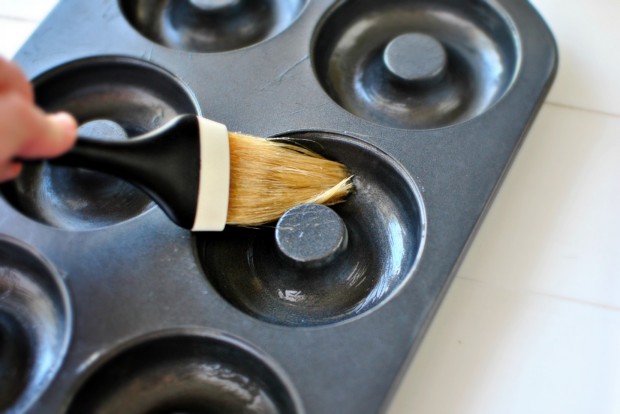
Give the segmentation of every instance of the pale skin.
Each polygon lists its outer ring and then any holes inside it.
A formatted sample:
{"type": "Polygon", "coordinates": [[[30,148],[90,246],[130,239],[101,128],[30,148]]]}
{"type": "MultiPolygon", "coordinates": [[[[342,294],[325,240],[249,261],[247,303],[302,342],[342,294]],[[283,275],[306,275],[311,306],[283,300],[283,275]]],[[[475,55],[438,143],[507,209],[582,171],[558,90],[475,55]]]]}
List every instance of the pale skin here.
{"type": "Polygon", "coordinates": [[[41,159],[55,157],[65,152],[73,146],[77,137],[77,122],[70,114],[66,113],[47,114],[35,105],[33,89],[23,72],[12,62],[0,57],[0,182],[6,181],[16,178],[22,170],[22,163],[14,160],[19,159],[41,159]]]}

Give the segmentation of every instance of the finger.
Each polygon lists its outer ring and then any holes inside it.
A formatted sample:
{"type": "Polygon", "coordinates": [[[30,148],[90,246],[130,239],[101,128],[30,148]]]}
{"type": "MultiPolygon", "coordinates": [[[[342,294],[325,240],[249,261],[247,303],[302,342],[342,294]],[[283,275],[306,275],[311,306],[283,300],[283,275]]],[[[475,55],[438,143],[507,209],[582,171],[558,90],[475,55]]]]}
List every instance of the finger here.
{"type": "Polygon", "coordinates": [[[77,122],[74,117],[67,113],[62,112],[56,114],[48,115],[44,115],[41,127],[43,131],[33,134],[19,150],[17,155],[22,158],[28,158],[55,157],[65,152],[75,144],[77,137],[77,122]]]}
{"type": "Polygon", "coordinates": [[[0,163],[3,163],[13,158],[26,140],[33,126],[33,120],[35,116],[32,109],[33,105],[17,93],[11,93],[0,97],[0,163]]]}
{"type": "Polygon", "coordinates": [[[0,162],[12,159],[16,157],[29,158],[38,158],[53,157],[67,150],[74,142],[76,138],[76,130],[77,126],[75,121],[69,114],[61,114],[49,116],[17,94],[11,94],[0,100],[0,162]]]}
{"type": "Polygon", "coordinates": [[[1,56],[0,57],[0,94],[15,92],[19,94],[29,102],[34,102],[34,96],[32,86],[24,74],[19,68],[18,66],[1,56]]]}
{"type": "Polygon", "coordinates": [[[24,166],[20,163],[15,162],[11,162],[0,167],[0,182],[8,181],[14,179],[20,174],[23,167],[24,166]]]}

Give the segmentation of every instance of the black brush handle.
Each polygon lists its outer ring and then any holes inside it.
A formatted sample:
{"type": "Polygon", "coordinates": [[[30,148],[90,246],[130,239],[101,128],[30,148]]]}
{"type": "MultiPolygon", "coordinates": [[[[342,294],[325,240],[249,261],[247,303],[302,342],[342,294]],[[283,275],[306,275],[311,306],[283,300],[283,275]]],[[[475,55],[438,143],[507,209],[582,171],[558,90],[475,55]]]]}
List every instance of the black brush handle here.
{"type": "Polygon", "coordinates": [[[154,200],[174,222],[185,228],[191,229],[195,219],[199,184],[200,162],[200,131],[197,117],[193,115],[184,115],[176,118],[153,132],[122,142],[110,142],[80,137],[75,146],[64,155],[48,160],[51,164],[73,167],[77,167],[114,175],[131,183],[142,190],[154,200]]]}

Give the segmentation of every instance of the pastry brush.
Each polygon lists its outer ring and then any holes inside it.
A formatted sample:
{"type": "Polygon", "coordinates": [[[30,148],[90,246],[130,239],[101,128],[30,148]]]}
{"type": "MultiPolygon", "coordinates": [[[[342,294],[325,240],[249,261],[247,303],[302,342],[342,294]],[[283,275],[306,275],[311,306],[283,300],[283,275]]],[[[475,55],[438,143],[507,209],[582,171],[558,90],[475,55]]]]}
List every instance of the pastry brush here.
{"type": "Polygon", "coordinates": [[[114,175],[131,183],[151,197],[177,225],[195,231],[221,231],[227,225],[256,226],[274,221],[294,206],[306,203],[333,204],[342,202],[352,189],[351,178],[345,166],[335,161],[329,160],[309,150],[291,143],[258,138],[238,133],[229,133],[225,125],[194,115],[180,115],[156,130],[124,142],[111,142],[80,137],[74,147],[62,156],[48,160],[52,164],[82,168],[114,175]]]}

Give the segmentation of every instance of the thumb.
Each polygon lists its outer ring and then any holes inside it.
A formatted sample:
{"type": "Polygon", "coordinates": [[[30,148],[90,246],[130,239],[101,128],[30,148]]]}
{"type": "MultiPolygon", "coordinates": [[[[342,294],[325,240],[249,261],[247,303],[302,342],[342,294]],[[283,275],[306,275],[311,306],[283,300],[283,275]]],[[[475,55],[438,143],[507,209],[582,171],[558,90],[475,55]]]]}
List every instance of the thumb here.
{"type": "Polygon", "coordinates": [[[64,112],[47,115],[41,121],[41,125],[36,134],[29,139],[20,149],[18,155],[23,158],[54,157],[59,155],[65,152],[73,146],[77,138],[77,122],[74,117],[69,114],[64,112]]]}

